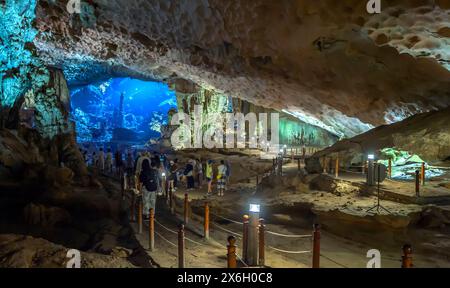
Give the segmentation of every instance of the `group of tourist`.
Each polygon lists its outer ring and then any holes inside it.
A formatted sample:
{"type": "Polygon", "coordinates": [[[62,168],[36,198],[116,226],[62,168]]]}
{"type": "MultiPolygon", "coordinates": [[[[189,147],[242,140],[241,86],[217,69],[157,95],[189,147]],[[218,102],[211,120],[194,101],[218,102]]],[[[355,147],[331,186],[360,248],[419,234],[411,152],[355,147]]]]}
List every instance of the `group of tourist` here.
{"type": "Polygon", "coordinates": [[[105,150],[102,148],[94,151],[90,156],[87,150],[80,149],[85,161],[88,166],[95,168],[105,174],[119,176],[129,180],[125,182],[131,185],[131,179],[134,179],[136,189],[141,192],[144,205],[144,217],[148,217],[149,212],[152,207],[155,211],[157,195],[161,195],[165,192],[172,191],[176,191],[184,181],[188,192],[197,189],[202,189],[206,179],[207,187],[207,197],[213,196],[213,184],[217,181],[217,196],[223,197],[231,175],[231,168],[228,161],[222,160],[218,163],[213,160],[208,160],[204,163],[199,159],[189,159],[185,165],[180,165],[178,159],[169,160],[166,155],[144,151],[138,153],[128,150],[125,156],[120,149],[116,150],[114,154],[111,148],[105,150]]]}
{"type": "MultiPolygon", "coordinates": [[[[200,159],[189,159],[184,167],[180,167],[178,163],[178,159],[168,161],[166,155],[161,155],[152,156],[148,151],[140,154],[136,161],[135,175],[138,180],[138,191],[142,191],[142,197],[144,205],[144,209],[143,214],[145,219],[148,219],[150,208],[155,212],[157,194],[164,194],[163,188],[167,189],[166,192],[171,191],[175,192],[180,182],[185,179],[187,191],[191,191],[197,188],[202,188],[205,176],[208,183],[207,197],[212,195],[212,185],[214,178],[213,168],[214,162],[211,160],[207,161],[205,167],[200,159]]],[[[227,183],[231,175],[231,168],[223,159],[217,169],[216,177],[217,181],[218,196],[223,197],[227,183]]]]}

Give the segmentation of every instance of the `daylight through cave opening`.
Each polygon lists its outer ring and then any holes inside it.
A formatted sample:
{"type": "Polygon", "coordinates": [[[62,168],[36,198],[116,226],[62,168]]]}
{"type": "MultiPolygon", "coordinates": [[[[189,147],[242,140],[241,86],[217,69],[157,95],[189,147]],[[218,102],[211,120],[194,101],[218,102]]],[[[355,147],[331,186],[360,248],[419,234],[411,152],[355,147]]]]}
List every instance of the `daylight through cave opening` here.
{"type": "Polygon", "coordinates": [[[165,83],[146,81],[130,78],[112,78],[108,80],[82,86],[70,87],[71,103],[71,119],[75,124],[78,144],[104,144],[116,146],[120,144],[132,145],[144,145],[151,139],[161,137],[161,127],[167,124],[169,110],[177,108],[175,92],[170,89],[165,83]]]}

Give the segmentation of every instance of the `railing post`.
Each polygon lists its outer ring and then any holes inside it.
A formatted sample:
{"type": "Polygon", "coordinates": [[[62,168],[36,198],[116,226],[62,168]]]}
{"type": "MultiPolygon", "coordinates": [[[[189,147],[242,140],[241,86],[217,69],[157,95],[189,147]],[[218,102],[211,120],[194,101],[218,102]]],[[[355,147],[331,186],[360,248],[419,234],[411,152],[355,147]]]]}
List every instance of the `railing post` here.
{"type": "Polygon", "coordinates": [[[209,203],[207,202],[205,202],[205,206],[204,211],[205,215],[204,216],[204,235],[205,239],[209,240],[209,213],[210,215],[209,207],[209,203]]]}
{"type": "Polygon", "coordinates": [[[248,262],[248,237],[249,221],[249,217],[248,215],[244,215],[243,218],[243,230],[242,249],[242,255],[245,262],[248,262]]]}
{"type": "Polygon", "coordinates": [[[336,159],[335,166],[335,177],[338,178],[339,176],[339,156],[338,154],[336,159]]]}
{"type": "Polygon", "coordinates": [[[402,266],[402,268],[413,268],[412,250],[412,246],[408,244],[407,244],[403,246],[402,266]]]}
{"type": "Polygon", "coordinates": [[[228,240],[227,251],[227,268],[237,268],[237,264],[236,245],[236,238],[233,236],[229,236],[227,240],[228,240]]]}
{"type": "Polygon", "coordinates": [[[415,187],[416,197],[420,197],[420,171],[418,170],[416,170],[415,175],[415,187]]]}
{"type": "Polygon", "coordinates": [[[393,159],[389,158],[388,163],[388,173],[389,179],[392,179],[392,160],[393,159]]]}
{"type": "Polygon", "coordinates": [[[264,219],[260,219],[259,232],[259,266],[265,266],[265,228],[264,219]]]}
{"type": "Polygon", "coordinates": [[[149,249],[150,251],[154,251],[154,246],[155,242],[154,231],[155,231],[154,226],[154,209],[152,208],[150,208],[149,221],[149,249]]]}
{"type": "Polygon", "coordinates": [[[178,268],[185,268],[184,247],[185,247],[185,237],[184,226],[182,223],[179,228],[178,235],[178,268]]]}
{"type": "Polygon", "coordinates": [[[189,197],[188,193],[185,193],[184,202],[184,223],[187,224],[189,220],[189,197]]]}
{"type": "Polygon", "coordinates": [[[141,234],[143,233],[143,197],[140,197],[138,212],[138,233],[141,234]]]}
{"type": "Polygon", "coordinates": [[[320,226],[319,224],[315,224],[314,226],[313,239],[313,243],[312,268],[320,268],[320,238],[321,234],[320,230],[320,226]]]}
{"type": "Polygon", "coordinates": [[[426,171],[425,162],[422,163],[421,172],[421,184],[424,185],[425,185],[426,175],[426,171]]]}

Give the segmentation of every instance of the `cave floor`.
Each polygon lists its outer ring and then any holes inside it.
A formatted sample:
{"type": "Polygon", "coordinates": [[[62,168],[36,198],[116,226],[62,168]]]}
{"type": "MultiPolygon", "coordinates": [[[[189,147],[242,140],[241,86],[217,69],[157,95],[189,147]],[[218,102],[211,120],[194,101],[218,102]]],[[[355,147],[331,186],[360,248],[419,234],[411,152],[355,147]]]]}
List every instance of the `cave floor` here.
{"type": "MultiPolygon", "coordinates": [[[[211,240],[205,242],[202,238],[202,227],[201,208],[204,201],[205,188],[194,191],[188,191],[191,205],[195,207],[185,236],[199,243],[186,242],[187,247],[186,262],[187,268],[204,267],[217,268],[226,266],[226,238],[231,234],[211,227],[211,240]]],[[[368,244],[340,237],[326,231],[322,231],[321,254],[321,268],[345,268],[349,267],[360,268],[365,268],[368,261],[366,257],[367,251],[375,247],[368,244]]],[[[275,268],[310,268],[311,258],[310,254],[303,255],[289,254],[273,251],[270,247],[275,246],[279,249],[290,251],[295,250],[310,250],[310,240],[303,240],[280,238],[269,234],[266,239],[267,243],[266,254],[266,265],[275,268]]],[[[236,210],[244,211],[243,199],[250,195],[248,188],[253,185],[233,185],[225,197],[221,198],[214,196],[209,199],[211,207],[212,222],[218,223],[221,227],[236,233],[240,233],[241,226],[237,224],[217,218],[215,213],[239,221],[236,210]],[[246,191],[243,195],[240,191],[246,191]]],[[[267,228],[278,233],[307,235],[312,233],[300,221],[296,223],[295,216],[288,213],[273,215],[274,224],[267,224],[267,228]],[[275,218],[289,219],[289,221],[282,222],[275,218]]],[[[155,235],[157,250],[148,254],[162,267],[177,267],[177,251],[175,247],[159,237],[155,235]]],[[[183,212],[181,206],[186,190],[180,189],[176,192],[177,202],[177,217],[169,214],[164,199],[160,199],[159,203],[160,207],[157,217],[161,223],[172,230],[176,230],[177,225],[182,222],[181,216],[183,212]]],[[[382,245],[382,267],[389,268],[400,268],[401,251],[398,247],[390,245],[382,245]]],[[[450,263],[444,259],[436,258],[431,254],[416,253],[414,257],[416,267],[450,267],[450,263]]],[[[156,231],[176,245],[176,235],[155,223],[156,231]]],[[[148,236],[144,227],[144,233],[136,236],[143,247],[148,248],[148,236]]],[[[238,239],[238,255],[241,246],[240,239],[238,239]]],[[[132,225],[137,232],[137,224],[132,225]]]]}
{"type": "MultiPolygon", "coordinates": [[[[387,179],[380,184],[381,195],[381,199],[385,198],[387,200],[395,198],[394,194],[397,195],[398,200],[408,203],[417,203],[430,204],[443,202],[450,204],[450,189],[446,186],[450,181],[450,171],[446,171],[446,173],[440,177],[429,180],[423,185],[420,186],[420,195],[421,201],[416,197],[415,186],[415,181],[401,181],[393,179],[387,179]]],[[[357,185],[362,188],[367,188],[365,184],[366,180],[366,176],[358,172],[344,171],[340,171],[339,175],[337,179],[350,182],[357,185]]],[[[283,172],[286,177],[295,177],[298,173],[298,165],[295,163],[289,163],[283,166],[283,172]]],[[[376,191],[376,187],[368,189],[371,194],[375,195],[376,191]]],[[[335,174],[325,174],[331,177],[335,178],[335,174]]],[[[304,168],[303,163],[300,168],[304,168]]]]}

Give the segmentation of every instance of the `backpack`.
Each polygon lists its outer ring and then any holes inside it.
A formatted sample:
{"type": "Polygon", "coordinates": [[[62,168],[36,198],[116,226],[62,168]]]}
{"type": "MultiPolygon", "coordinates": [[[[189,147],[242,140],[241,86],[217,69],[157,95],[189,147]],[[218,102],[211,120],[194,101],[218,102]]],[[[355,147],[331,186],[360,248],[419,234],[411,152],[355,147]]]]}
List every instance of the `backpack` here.
{"type": "Polygon", "coordinates": [[[157,171],[154,169],[149,169],[151,170],[142,173],[141,176],[141,181],[145,187],[147,191],[152,192],[157,191],[158,189],[158,178],[157,171]]]}

